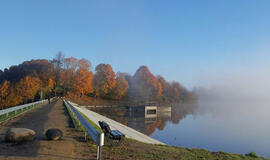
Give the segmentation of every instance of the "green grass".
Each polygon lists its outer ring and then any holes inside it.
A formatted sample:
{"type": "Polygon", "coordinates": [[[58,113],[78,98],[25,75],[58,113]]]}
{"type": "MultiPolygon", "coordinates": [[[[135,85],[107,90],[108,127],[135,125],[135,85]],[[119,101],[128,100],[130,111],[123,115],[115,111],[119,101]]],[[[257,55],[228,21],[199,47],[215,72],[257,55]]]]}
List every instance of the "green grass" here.
{"type": "Polygon", "coordinates": [[[71,118],[75,124],[74,124],[77,130],[84,132],[85,130],[83,126],[79,124],[81,123],[79,121],[73,112],[70,108],[71,107],[67,106],[69,104],[64,103],[64,104],[66,107],[68,111],[70,116],[71,116],[71,118]]]}
{"type": "Polygon", "coordinates": [[[77,110],[91,125],[100,133],[102,133],[102,131],[100,127],[98,126],[86,116],[84,114],[77,110]]]}
{"type": "MultiPolygon", "coordinates": [[[[83,131],[84,133],[85,130],[83,126],[81,125],[80,124],[80,123],[76,116],[74,115],[72,110],[68,107],[67,108],[68,110],[71,116],[71,117],[74,121],[76,125],[78,130],[81,131],[83,131]]],[[[91,125],[100,133],[102,133],[101,127],[100,129],[93,121],[92,121],[82,113],[81,112],[77,110],[90,124],[91,125]]]]}
{"type": "Polygon", "coordinates": [[[153,160],[157,159],[170,160],[176,160],[174,159],[181,160],[268,160],[264,158],[259,156],[258,157],[255,153],[251,153],[244,155],[236,154],[224,152],[210,152],[204,149],[191,149],[180,147],[169,146],[161,145],[154,145],[137,142],[129,141],[125,141],[120,147],[116,147],[104,146],[104,154],[110,156],[105,158],[115,157],[113,158],[118,159],[117,158],[122,159],[138,159],[153,160]]]}
{"type": "Polygon", "coordinates": [[[130,138],[125,137],[125,141],[131,142],[144,143],[137,140],[130,138]]]}
{"type": "Polygon", "coordinates": [[[6,120],[6,115],[1,115],[0,118],[0,123],[6,120]]]}

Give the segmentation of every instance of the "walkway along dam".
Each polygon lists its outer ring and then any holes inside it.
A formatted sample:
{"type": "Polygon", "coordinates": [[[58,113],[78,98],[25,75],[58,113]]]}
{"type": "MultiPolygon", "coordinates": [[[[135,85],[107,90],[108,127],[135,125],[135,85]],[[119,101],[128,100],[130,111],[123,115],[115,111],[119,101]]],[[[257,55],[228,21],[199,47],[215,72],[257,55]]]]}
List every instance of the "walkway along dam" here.
{"type": "MultiPolygon", "coordinates": [[[[84,133],[76,130],[72,124],[72,121],[61,99],[55,99],[52,103],[48,104],[48,103],[39,104],[40,106],[34,108],[16,117],[4,122],[0,123],[0,160],[25,160],[31,159],[47,160],[78,159],[96,159],[97,153],[97,148],[93,142],[85,142],[84,133]],[[36,133],[36,137],[35,141],[17,144],[8,143],[4,142],[5,133],[10,128],[28,128],[34,130],[36,133]],[[45,135],[46,130],[52,128],[58,128],[62,130],[64,134],[62,140],[58,141],[47,141],[45,135]]],[[[116,129],[124,133],[128,137],[145,143],[156,144],[164,144],[137,131],[96,113],[88,110],[84,107],[72,103],[76,109],[85,115],[96,124],[99,120],[105,121],[110,125],[112,129],[116,129]]],[[[107,147],[102,152],[103,159],[120,159],[111,150],[112,147],[107,147]]],[[[124,145],[119,147],[125,147],[124,145]]]]}

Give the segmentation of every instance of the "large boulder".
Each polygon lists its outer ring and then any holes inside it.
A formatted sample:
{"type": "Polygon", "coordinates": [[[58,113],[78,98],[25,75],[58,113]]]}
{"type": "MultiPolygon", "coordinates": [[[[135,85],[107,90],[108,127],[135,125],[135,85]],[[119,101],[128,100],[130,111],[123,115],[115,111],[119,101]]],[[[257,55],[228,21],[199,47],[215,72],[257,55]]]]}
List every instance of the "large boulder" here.
{"type": "Polygon", "coordinates": [[[47,141],[48,140],[58,140],[62,138],[63,134],[63,132],[59,129],[48,129],[46,132],[47,141]]]}
{"type": "Polygon", "coordinates": [[[34,131],[30,129],[24,128],[9,128],[6,133],[5,136],[5,141],[8,142],[18,143],[20,142],[31,141],[35,139],[35,135],[36,135],[35,131],[34,131]]]}

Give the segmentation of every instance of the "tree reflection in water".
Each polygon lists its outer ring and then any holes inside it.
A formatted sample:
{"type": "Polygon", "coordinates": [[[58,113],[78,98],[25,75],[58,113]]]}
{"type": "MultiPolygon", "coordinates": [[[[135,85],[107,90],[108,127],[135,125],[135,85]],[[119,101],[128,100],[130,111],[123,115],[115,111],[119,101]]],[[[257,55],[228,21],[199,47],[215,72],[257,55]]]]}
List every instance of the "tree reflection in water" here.
{"type": "Polygon", "coordinates": [[[160,106],[156,107],[156,115],[152,114],[149,118],[146,111],[145,110],[144,106],[132,107],[108,107],[88,108],[100,114],[110,118],[114,120],[130,127],[149,136],[154,133],[156,129],[161,130],[163,130],[168,122],[172,122],[173,124],[177,124],[188,115],[193,114],[195,114],[197,106],[197,105],[198,104],[195,103],[191,104],[174,104],[167,106],[160,106]]]}

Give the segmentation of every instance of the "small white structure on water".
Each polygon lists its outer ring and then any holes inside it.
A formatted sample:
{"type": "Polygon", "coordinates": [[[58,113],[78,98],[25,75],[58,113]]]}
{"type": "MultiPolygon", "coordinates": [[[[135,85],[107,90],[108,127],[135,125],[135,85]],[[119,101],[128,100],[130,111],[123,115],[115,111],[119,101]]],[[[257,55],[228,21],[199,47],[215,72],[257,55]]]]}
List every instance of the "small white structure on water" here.
{"type": "Polygon", "coordinates": [[[157,106],[145,106],[144,108],[145,112],[144,110],[145,114],[145,118],[153,118],[157,117],[157,106]]]}

